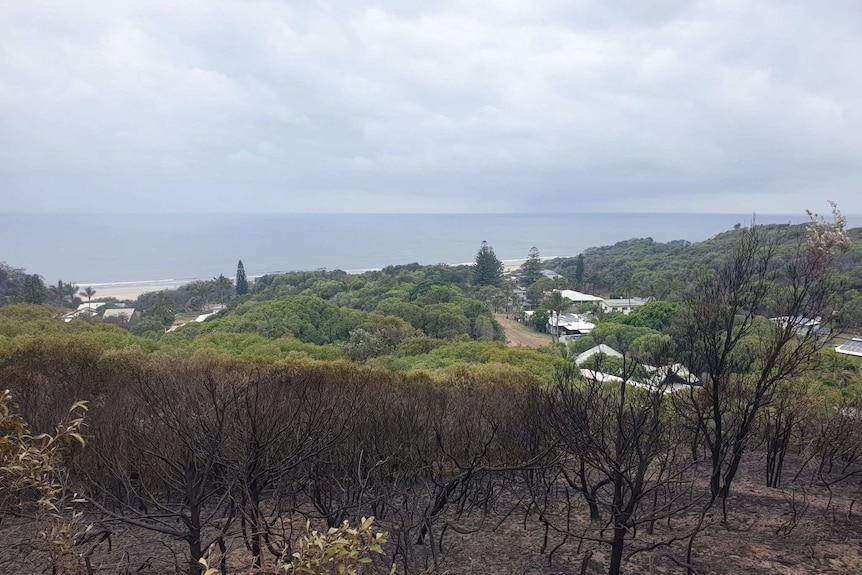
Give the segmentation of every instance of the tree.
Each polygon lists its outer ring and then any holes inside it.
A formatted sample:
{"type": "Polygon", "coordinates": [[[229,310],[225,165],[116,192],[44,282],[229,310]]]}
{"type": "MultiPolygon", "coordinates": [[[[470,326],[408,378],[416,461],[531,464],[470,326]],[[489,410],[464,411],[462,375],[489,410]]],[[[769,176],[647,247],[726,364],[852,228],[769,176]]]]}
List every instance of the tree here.
{"type": "Polygon", "coordinates": [[[564,311],[568,311],[572,307],[573,303],[570,299],[563,297],[559,291],[552,291],[545,299],[542,306],[547,309],[554,312],[554,317],[555,335],[559,341],[559,322],[560,316],[564,311]]]}
{"type": "Polygon", "coordinates": [[[94,290],[90,285],[83,290],[79,293],[80,296],[85,297],[87,298],[88,306],[88,308],[91,301],[91,298],[96,294],[96,290],[94,290]]]}
{"type": "Polygon", "coordinates": [[[82,435],[83,413],[87,408],[85,402],[76,402],[52,433],[34,433],[30,423],[20,414],[9,390],[0,391],[0,523],[5,523],[7,515],[28,518],[31,528],[23,531],[25,541],[9,535],[17,530],[5,530],[0,541],[0,567],[5,572],[19,571],[9,566],[20,556],[43,548],[50,560],[53,573],[60,572],[64,558],[75,539],[83,535],[84,527],[75,521],[77,514],[69,513],[73,508],[73,497],[64,487],[62,479],[66,477],[67,472],[64,468],[69,459],[69,451],[85,445],[82,435]],[[34,545],[32,538],[36,532],[43,545],[34,545]]]}
{"type": "Polygon", "coordinates": [[[835,290],[834,274],[840,255],[849,249],[850,241],[845,229],[846,221],[833,203],[834,222],[827,222],[813,215],[806,231],[799,239],[795,253],[781,266],[777,265],[774,246],[763,228],[755,225],[742,230],[731,255],[713,273],[702,276],[688,300],[682,338],[683,362],[694,373],[702,374],[702,386],[692,386],[687,393],[673,396],[680,414],[686,417],[706,444],[711,462],[710,490],[711,496],[707,509],[719,498],[726,501],[759,413],[772,403],[781,385],[800,373],[823,345],[821,334],[808,326],[808,318],[829,318],[835,290]]]}
{"type": "Polygon", "coordinates": [[[576,266],[574,276],[575,289],[579,290],[583,289],[584,281],[584,258],[583,254],[578,254],[576,262],[576,266]]]}
{"type": "Polygon", "coordinates": [[[624,297],[628,299],[629,309],[631,309],[631,299],[634,292],[638,290],[638,287],[632,275],[630,270],[628,270],[615,287],[618,292],[624,297]]]}
{"type": "Polygon", "coordinates": [[[29,274],[24,276],[23,281],[18,289],[18,300],[23,303],[27,303],[39,305],[45,303],[47,295],[45,286],[41,277],[36,274],[29,274]]]}
{"type": "Polygon", "coordinates": [[[213,285],[215,289],[219,294],[219,301],[224,304],[225,292],[229,291],[232,286],[230,280],[226,278],[222,273],[218,277],[213,279],[213,285]]]}
{"type": "Polygon", "coordinates": [[[164,327],[170,326],[173,323],[175,316],[173,309],[175,302],[168,294],[169,293],[163,291],[158,294],[152,305],[145,313],[148,315],[158,318],[164,327]]]}
{"type": "Polygon", "coordinates": [[[242,260],[239,260],[237,267],[235,286],[235,290],[237,295],[243,295],[249,292],[249,288],[248,283],[242,260]]]}
{"type": "Polygon", "coordinates": [[[100,464],[120,483],[121,489],[110,489],[96,481],[88,482],[88,502],[113,519],[186,542],[187,562],[186,575],[200,575],[202,571],[199,561],[210,546],[222,541],[235,515],[235,506],[228,500],[236,478],[225,455],[228,431],[232,422],[228,411],[239,402],[237,395],[242,388],[234,383],[236,375],[217,363],[198,368],[179,362],[168,364],[167,360],[161,365],[138,371],[125,396],[120,396],[113,407],[121,416],[113,420],[112,426],[122,426],[122,430],[103,428],[94,433],[93,442],[103,445],[117,440],[116,448],[102,451],[100,464]]]}
{"type": "Polygon", "coordinates": [[[541,261],[538,248],[532,247],[529,251],[527,260],[521,265],[521,284],[527,288],[541,278],[541,261]]]}
{"type": "Polygon", "coordinates": [[[549,314],[547,310],[539,309],[534,311],[530,317],[528,323],[534,327],[538,331],[543,332],[547,332],[547,326],[549,319],[549,314]]]}
{"type": "MultiPolygon", "coordinates": [[[[570,364],[557,371],[554,384],[546,392],[548,425],[556,440],[560,464],[559,473],[565,481],[564,487],[581,493],[589,506],[591,527],[599,531],[598,536],[576,533],[571,535],[611,546],[608,575],[620,575],[627,539],[633,539],[640,526],[645,525],[652,536],[652,526],[657,520],[671,517],[685,510],[691,504],[668,488],[677,486],[687,465],[681,462],[679,450],[679,427],[673,418],[665,415],[665,384],[659,377],[647,382],[643,389],[635,389],[629,382],[640,370],[641,364],[625,354],[621,360],[620,380],[615,386],[592,377],[583,383],[577,366],[570,364]],[[611,538],[605,535],[610,528],[611,538]]],[[[653,543],[628,552],[628,556],[658,547],[653,543]]],[[[596,357],[598,372],[607,372],[601,357],[596,357]]],[[[547,482],[557,490],[560,481],[547,482]]],[[[569,529],[559,526],[559,530],[569,533],[569,529]]]]}
{"type": "Polygon", "coordinates": [[[554,282],[550,278],[542,277],[525,290],[525,296],[528,306],[533,308],[537,307],[544,297],[546,293],[554,288],[554,282]]]}
{"type": "Polygon", "coordinates": [[[192,308],[196,307],[202,311],[208,303],[209,297],[213,290],[213,282],[209,281],[197,281],[189,287],[189,291],[192,297],[188,306],[192,308]]]}
{"type": "Polygon", "coordinates": [[[70,282],[63,284],[62,288],[63,292],[62,295],[64,299],[67,297],[71,308],[75,308],[75,297],[78,291],[79,286],[73,282],[70,282]]]}
{"type": "Polygon", "coordinates": [[[473,286],[483,286],[487,285],[500,286],[502,282],[503,263],[497,258],[493,249],[486,241],[483,241],[475,257],[475,264],[473,267],[473,286]]]}

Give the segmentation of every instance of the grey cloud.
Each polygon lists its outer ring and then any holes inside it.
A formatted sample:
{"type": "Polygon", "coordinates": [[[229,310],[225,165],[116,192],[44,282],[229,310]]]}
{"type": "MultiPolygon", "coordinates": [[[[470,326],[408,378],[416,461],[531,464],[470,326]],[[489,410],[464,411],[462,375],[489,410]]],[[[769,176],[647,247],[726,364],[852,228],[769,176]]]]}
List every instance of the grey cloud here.
{"type": "Polygon", "coordinates": [[[832,197],[848,212],[861,213],[862,124],[858,107],[862,90],[856,57],[861,53],[860,14],[854,2],[832,3],[827,11],[805,2],[531,2],[442,2],[431,4],[334,2],[330,4],[235,0],[178,3],[161,0],[143,3],[88,2],[84,7],[38,1],[0,5],[0,178],[4,210],[144,211],[148,210],[419,211],[516,211],[621,209],[659,211],[800,211],[832,197]]]}

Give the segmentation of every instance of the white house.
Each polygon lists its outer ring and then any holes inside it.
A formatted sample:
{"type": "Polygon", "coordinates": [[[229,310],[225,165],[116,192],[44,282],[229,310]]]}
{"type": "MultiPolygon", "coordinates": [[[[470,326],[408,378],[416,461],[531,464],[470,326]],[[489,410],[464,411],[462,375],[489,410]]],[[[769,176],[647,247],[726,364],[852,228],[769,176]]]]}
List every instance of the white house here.
{"type": "Polygon", "coordinates": [[[72,321],[74,319],[84,317],[91,317],[96,315],[99,308],[106,304],[103,302],[94,302],[90,303],[81,303],[76,310],[67,313],[61,316],[62,320],[67,323],[72,321]]]}
{"type": "Polygon", "coordinates": [[[632,298],[610,299],[604,299],[600,300],[599,304],[602,310],[606,313],[611,313],[620,312],[627,315],[637,307],[641,306],[649,302],[648,300],[634,297],[632,298]]]}
{"type": "Polygon", "coordinates": [[[862,357],[862,338],[853,338],[834,348],[836,352],[858,357],[862,357]]]}
{"type": "Polygon", "coordinates": [[[134,316],[135,312],[135,308],[120,308],[118,309],[111,309],[105,310],[102,317],[105,319],[119,319],[126,322],[130,321],[134,316]]]}
{"type": "Polygon", "coordinates": [[[551,310],[548,321],[548,329],[550,333],[558,335],[560,341],[568,341],[588,334],[595,328],[595,324],[588,321],[582,316],[575,314],[561,314],[559,318],[559,322],[556,321],[556,313],[551,310]]]}
{"type": "MultiPolygon", "coordinates": [[[[647,373],[647,378],[631,378],[626,383],[638,388],[652,390],[659,390],[664,394],[672,393],[688,389],[697,384],[697,379],[691,375],[685,367],[679,364],[657,367],[643,365],[647,373]]],[[[592,369],[585,369],[580,370],[582,376],[587,379],[604,383],[622,383],[624,378],[592,369]]]]}
{"type": "Polygon", "coordinates": [[[599,344],[578,355],[575,359],[575,363],[579,365],[583,364],[588,359],[594,355],[601,353],[610,357],[616,357],[623,358],[622,354],[609,346],[605,344],[599,344]]]}
{"type": "Polygon", "coordinates": [[[564,298],[571,300],[574,304],[589,303],[599,303],[604,300],[602,298],[592,295],[573,290],[554,290],[559,292],[564,298]]]}

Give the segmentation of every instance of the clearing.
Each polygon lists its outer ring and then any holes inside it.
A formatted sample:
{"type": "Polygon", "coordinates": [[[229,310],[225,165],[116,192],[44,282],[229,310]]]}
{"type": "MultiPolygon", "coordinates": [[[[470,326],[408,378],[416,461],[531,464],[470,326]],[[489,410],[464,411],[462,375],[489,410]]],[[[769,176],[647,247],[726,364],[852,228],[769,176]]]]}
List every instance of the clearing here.
{"type": "Polygon", "coordinates": [[[553,342],[552,335],[539,333],[508,317],[504,314],[497,312],[494,316],[496,320],[504,329],[508,346],[521,346],[535,348],[548,348],[553,342]]]}

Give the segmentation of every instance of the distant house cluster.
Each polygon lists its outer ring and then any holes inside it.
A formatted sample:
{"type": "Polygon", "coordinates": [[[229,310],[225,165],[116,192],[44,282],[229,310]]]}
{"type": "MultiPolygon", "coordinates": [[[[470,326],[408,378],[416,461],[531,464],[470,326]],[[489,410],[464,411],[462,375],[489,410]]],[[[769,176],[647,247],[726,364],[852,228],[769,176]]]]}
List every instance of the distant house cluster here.
{"type": "Polygon", "coordinates": [[[613,299],[607,299],[573,290],[559,290],[560,294],[576,304],[587,303],[596,303],[606,313],[622,313],[627,315],[636,308],[643,305],[650,300],[637,297],[613,299]]]}
{"type": "MultiPolygon", "coordinates": [[[[575,313],[563,313],[557,318],[556,313],[552,311],[549,316],[548,323],[548,332],[558,336],[560,341],[566,341],[573,340],[588,334],[595,328],[595,324],[589,321],[587,316],[575,313]]],[[[576,305],[587,303],[597,304],[604,313],[622,313],[627,315],[636,308],[645,304],[648,300],[639,298],[615,299],[607,299],[573,290],[558,290],[563,297],[571,301],[576,305]]]]}

